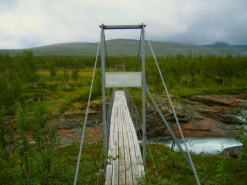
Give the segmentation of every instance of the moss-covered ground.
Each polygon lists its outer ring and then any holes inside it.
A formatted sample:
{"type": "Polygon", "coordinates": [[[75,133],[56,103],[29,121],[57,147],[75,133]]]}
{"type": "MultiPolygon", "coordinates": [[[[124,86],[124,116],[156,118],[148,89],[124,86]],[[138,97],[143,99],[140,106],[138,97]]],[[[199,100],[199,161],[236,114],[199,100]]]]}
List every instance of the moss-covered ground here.
{"type": "MultiPolygon", "coordinates": [[[[152,152],[154,163],[152,162],[152,158],[148,149],[146,155],[147,153],[146,177],[139,180],[139,184],[154,184],[189,185],[196,184],[196,180],[193,171],[191,170],[180,152],[173,152],[168,146],[157,144],[151,144],[150,148],[152,152]],[[156,169],[157,169],[159,180],[157,176],[156,169]]],[[[247,177],[246,173],[247,167],[247,161],[243,161],[236,159],[227,159],[217,156],[201,156],[192,154],[192,159],[196,168],[200,182],[205,185],[214,184],[231,185],[235,184],[244,185],[247,183],[247,177]]],[[[99,168],[101,159],[102,147],[101,145],[91,145],[86,142],[83,150],[80,167],[80,172],[79,181],[83,184],[93,184],[97,181],[99,168]]],[[[71,165],[72,168],[75,168],[79,149],[79,144],[74,144],[59,149],[55,151],[56,155],[62,156],[66,158],[66,165],[71,165]]],[[[105,177],[104,173],[100,173],[99,184],[104,184],[105,177]]],[[[104,165],[101,165],[101,172],[104,165]]]]}

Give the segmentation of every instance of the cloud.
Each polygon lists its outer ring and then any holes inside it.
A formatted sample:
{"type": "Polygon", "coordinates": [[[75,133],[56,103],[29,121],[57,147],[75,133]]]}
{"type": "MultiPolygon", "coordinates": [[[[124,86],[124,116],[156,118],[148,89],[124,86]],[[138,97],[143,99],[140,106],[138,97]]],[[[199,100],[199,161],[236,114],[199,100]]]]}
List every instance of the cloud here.
{"type": "MultiPolygon", "coordinates": [[[[149,39],[159,41],[167,41],[188,44],[206,44],[218,41],[224,41],[233,44],[247,44],[246,36],[247,34],[246,24],[247,20],[247,13],[245,9],[247,2],[243,0],[238,0],[234,1],[230,0],[206,0],[208,1],[200,0],[127,0],[123,1],[117,0],[105,0],[103,1],[97,0],[1,0],[0,5],[0,48],[4,49],[11,48],[26,48],[57,43],[72,42],[98,42],[100,32],[99,25],[103,23],[107,25],[122,24],[138,24],[145,23],[149,39]]],[[[130,38],[139,39],[140,30],[106,30],[106,39],[123,38],[130,38]]]]}

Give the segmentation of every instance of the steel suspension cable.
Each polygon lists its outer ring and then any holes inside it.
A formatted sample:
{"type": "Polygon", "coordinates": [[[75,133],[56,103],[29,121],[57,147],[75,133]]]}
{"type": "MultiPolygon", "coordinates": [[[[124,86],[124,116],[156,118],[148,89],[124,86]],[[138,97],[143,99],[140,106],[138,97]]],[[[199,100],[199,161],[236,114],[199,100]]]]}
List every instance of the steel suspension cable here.
{"type": "Polygon", "coordinates": [[[105,34],[104,35],[104,39],[105,43],[104,41],[105,45],[105,52],[106,56],[105,54],[106,62],[105,61],[106,64],[106,68],[109,73],[109,68],[107,58],[107,52],[106,47],[105,34]]]}
{"type": "Polygon", "coordinates": [[[137,62],[136,71],[139,71],[139,56],[140,52],[141,38],[142,34],[140,34],[139,48],[138,51],[138,57],[137,62]]]}
{"type": "Polygon", "coordinates": [[[147,35],[146,30],[145,32],[145,28],[144,27],[144,31],[148,42],[154,58],[160,75],[165,89],[170,103],[171,107],[177,123],[180,133],[186,149],[187,155],[188,153],[189,158],[192,168],[193,171],[195,175],[196,180],[198,184],[199,185],[200,185],[200,182],[196,171],[190,154],[182,132],[181,126],[180,125],[174,108],[169,94],[163,77],[160,69],[156,58],[152,47],[147,35]]]}
{"type": "Polygon", "coordinates": [[[100,162],[98,175],[97,184],[98,185],[100,174],[100,172],[102,161],[103,156],[102,158],[103,154],[104,149],[103,151],[104,147],[102,147],[101,160],[100,162]]]}
{"type": "Polygon", "coordinates": [[[86,112],[84,123],[83,129],[83,133],[81,138],[80,149],[78,157],[76,172],[75,174],[74,185],[76,185],[77,181],[78,174],[80,161],[82,149],[85,133],[86,127],[86,125],[88,113],[91,97],[91,96],[93,85],[95,74],[96,67],[97,63],[98,55],[99,48],[101,41],[101,39],[99,39],[99,40],[96,56],[94,68],[92,80],[90,90],[88,101],[86,112]]]}
{"type": "MultiPolygon", "coordinates": [[[[158,171],[156,167],[156,165],[154,161],[153,155],[151,150],[150,145],[148,141],[146,136],[145,135],[145,139],[147,143],[149,150],[152,160],[152,161],[154,165],[155,169],[155,170],[159,181],[159,176],[158,171]]],[[[143,138],[143,137],[139,131],[139,135],[141,138],[142,140],[143,138]]],[[[140,121],[139,113],[138,115],[137,113],[138,117],[139,121],[140,121]]],[[[138,130],[139,130],[139,126],[138,125],[138,130]]]]}

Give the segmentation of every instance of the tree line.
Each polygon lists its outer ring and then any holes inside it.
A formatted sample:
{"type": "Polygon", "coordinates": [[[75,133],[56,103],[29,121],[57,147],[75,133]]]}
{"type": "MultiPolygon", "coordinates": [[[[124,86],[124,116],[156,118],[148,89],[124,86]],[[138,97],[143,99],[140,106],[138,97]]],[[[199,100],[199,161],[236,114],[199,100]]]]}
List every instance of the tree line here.
{"type": "MultiPolygon", "coordinates": [[[[95,57],[60,57],[56,56],[50,57],[34,57],[32,51],[25,50],[22,55],[17,55],[11,58],[8,54],[0,55],[0,98],[2,106],[6,106],[16,100],[22,98],[21,95],[23,84],[29,84],[30,88],[37,89],[42,80],[39,71],[44,70],[49,71],[50,77],[52,81],[59,80],[64,83],[66,90],[70,87],[73,91],[77,87],[79,76],[79,71],[80,71],[94,66],[95,57]],[[58,80],[57,74],[58,70],[62,70],[62,76],[58,80]],[[73,83],[69,80],[72,79],[73,83]]],[[[194,88],[204,86],[214,86],[215,84],[224,88],[226,86],[231,87],[240,86],[237,83],[239,79],[246,79],[247,63],[247,57],[234,57],[230,54],[224,57],[220,56],[212,55],[203,56],[199,53],[198,55],[193,55],[191,53],[187,56],[179,54],[175,56],[169,55],[165,58],[157,58],[163,76],[167,84],[168,88],[194,88]]],[[[113,71],[116,65],[125,65],[125,71],[141,71],[141,58],[135,57],[126,57],[106,57],[106,71],[113,71]]],[[[155,91],[163,91],[161,79],[158,72],[156,65],[153,58],[146,58],[146,80],[149,85],[153,85],[155,91]]],[[[99,69],[101,65],[99,55],[97,66],[99,69]]]]}
{"type": "Polygon", "coordinates": [[[70,85],[72,88],[76,88],[78,77],[79,79],[79,71],[83,69],[87,66],[91,66],[94,59],[89,57],[90,58],[56,57],[34,57],[33,53],[32,51],[24,50],[22,55],[17,55],[11,58],[8,53],[0,55],[0,106],[8,107],[13,104],[16,100],[20,101],[24,98],[25,99],[22,95],[24,84],[29,87],[30,93],[34,89],[38,90],[42,90],[42,85],[45,83],[41,76],[39,72],[43,70],[49,71],[50,76],[51,80],[55,81],[55,77],[57,77],[57,71],[62,69],[63,73],[62,77],[59,77],[59,81],[61,81],[65,84],[65,88],[68,89],[70,85]],[[72,84],[69,80],[69,78],[73,79],[74,83],[72,84]],[[69,77],[69,71],[71,75],[69,77]]]}
{"type": "MultiPolygon", "coordinates": [[[[241,57],[239,56],[235,57],[230,54],[224,57],[220,56],[212,55],[202,56],[200,52],[198,55],[192,55],[190,50],[190,54],[187,56],[180,54],[173,56],[169,54],[164,58],[157,58],[157,61],[160,67],[163,76],[169,88],[182,88],[180,87],[189,88],[195,88],[204,86],[211,87],[215,86],[229,87],[233,87],[241,85],[246,85],[241,83],[237,84],[238,80],[246,79],[247,75],[247,57],[241,57]]],[[[162,82],[157,69],[155,62],[153,58],[146,58],[146,80],[149,85],[153,85],[156,91],[162,91],[162,82]]],[[[126,71],[141,71],[141,58],[135,57],[127,58],[129,57],[110,57],[107,61],[109,67],[110,65],[112,69],[116,64],[122,63],[125,67],[126,71]]]]}

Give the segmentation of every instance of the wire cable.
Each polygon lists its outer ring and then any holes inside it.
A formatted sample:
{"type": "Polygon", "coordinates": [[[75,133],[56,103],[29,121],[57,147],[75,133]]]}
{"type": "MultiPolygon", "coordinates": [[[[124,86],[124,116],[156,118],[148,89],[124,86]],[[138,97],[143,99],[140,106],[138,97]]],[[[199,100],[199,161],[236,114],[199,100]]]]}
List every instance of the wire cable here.
{"type": "MultiPolygon", "coordinates": [[[[149,150],[152,160],[153,163],[155,168],[158,179],[159,180],[158,170],[157,170],[154,160],[152,152],[148,141],[145,135],[145,139],[147,143],[149,150]]],[[[134,105],[136,112],[136,117],[137,115],[140,123],[141,123],[139,114],[138,113],[136,106],[134,105]]],[[[137,127],[138,125],[139,136],[142,140],[143,138],[140,132],[139,125],[138,123],[137,127]]],[[[125,94],[126,92],[126,98],[128,95],[128,99],[130,97],[129,94],[129,93],[126,89],[125,94]]],[[[133,104],[133,99],[132,102],[133,104]]],[[[130,108],[129,109],[130,111],[130,108]]],[[[132,119],[133,121],[133,118],[132,119]]]]}
{"type": "Polygon", "coordinates": [[[100,174],[100,172],[102,161],[103,156],[102,158],[103,154],[104,149],[103,151],[104,147],[102,147],[101,160],[100,162],[98,175],[97,184],[98,185],[100,174]]]}
{"type": "Polygon", "coordinates": [[[99,48],[101,41],[101,39],[99,39],[98,47],[96,55],[95,63],[94,68],[92,80],[90,90],[88,101],[86,113],[85,120],[84,119],[83,133],[81,138],[80,149],[78,157],[77,165],[76,170],[74,182],[74,185],[76,185],[77,181],[78,174],[80,161],[82,149],[85,133],[86,127],[86,125],[88,113],[91,97],[91,96],[93,85],[95,74],[95,73],[97,62],[99,48]]]}
{"type": "Polygon", "coordinates": [[[139,71],[139,56],[140,52],[141,38],[142,34],[140,34],[140,39],[139,43],[138,56],[137,63],[136,70],[139,71]]]}
{"type": "Polygon", "coordinates": [[[200,185],[200,182],[198,178],[197,173],[194,166],[192,159],[190,154],[186,143],[183,135],[182,130],[180,125],[176,114],[169,94],[164,80],[160,69],[156,58],[150,42],[148,38],[147,34],[145,30],[145,27],[144,30],[145,34],[147,38],[147,40],[148,42],[154,58],[160,75],[164,86],[170,103],[171,107],[177,123],[180,133],[186,149],[187,153],[189,157],[189,159],[191,163],[192,169],[195,175],[196,180],[198,184],[199,185],[200,185]]]}
{"type": "Polygon", "coordinates": [[[109,68],[107,58],[108,54],[107,56],[106,44],[105,35],[104,33],[104,39],[105,43],[104,41],[105,47],[105,54],[106,62],[105,60],[106,66],[106,68],[109,73],[109,68]]]}

